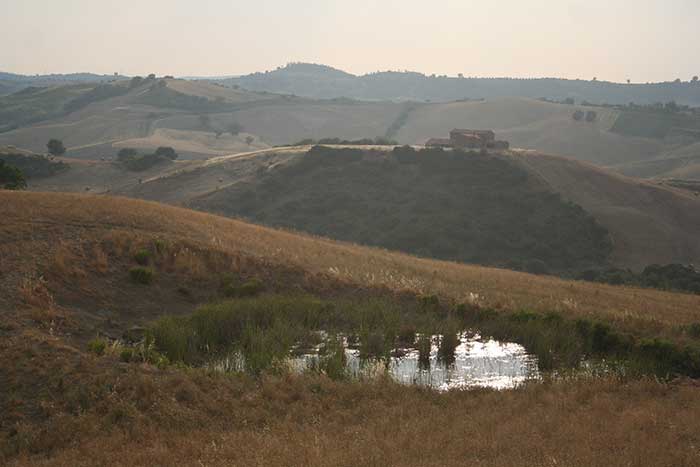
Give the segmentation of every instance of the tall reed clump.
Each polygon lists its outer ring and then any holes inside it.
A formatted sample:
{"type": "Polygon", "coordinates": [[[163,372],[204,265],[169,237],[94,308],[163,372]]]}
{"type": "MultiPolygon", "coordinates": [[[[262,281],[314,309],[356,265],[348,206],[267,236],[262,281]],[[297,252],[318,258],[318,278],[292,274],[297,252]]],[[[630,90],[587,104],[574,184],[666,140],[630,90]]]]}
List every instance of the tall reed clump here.
{"type": "Polygon", "coordinates": [[[423,370],[430,370],[430,358],[432,343],[432,336],[428,333],[421,333],[418,337],[416,341],[416,345],[418,352],[418,358],[419,368],[423,370]]]}
{"type": "Polygon", "coordinates": [[[443,328],[442,334],[440,337],[438,348],[438,360],[448,365],[455,363],[455,352],[460,343],[459,337],[462,330],[460,328],[455,322],[446,322],[443,328]]]}
{"type": "Polygon", "coordinates": [[[239,352],[245,357],[247,369],[252,373],[257,374],[273,365],[275,361],[286,355],[290,346],[303,335],[301,323],[320,321],[319,315],[323,312],[324,306],[322,302],[310,297],[277,297],[253,298],[227,301],[201,307],[192,315],[184,317],[164,317],[155,322],[149,330],[157,348],[167,356],[171,361],[195,364],[216,358],[222,358],[233,352],[239,352]]]}
{"type": "Polygon", "coordinates": [[[341,338],[337,336],[333,336],[327,340],[320,353],[317,359],[313,360],[309,370],[323,374],[334,380],[345,380],[349,375],[347,367],[347,358],[344,344],[341,338]]]}
{"type": "Polygon", "coordinates": [[[586,359],[615,360],[625,368],[627,374],[651,374],[661,377],[677,375],[700,377],[700,347],[689,345],[681,345],[658,339],[642,339],[616,330],[606,323],[587,319],[567,319],[556,313],[545,314],[522,311],[511,313],[497,313],[492,310],[464,307],[458,307],[458,314],[466,325],[476,328],[483,334],[502,340],[511,340],[519,343],[537,357],[540,369],[547,370],[558,368],[577,368],[586,359]]]}

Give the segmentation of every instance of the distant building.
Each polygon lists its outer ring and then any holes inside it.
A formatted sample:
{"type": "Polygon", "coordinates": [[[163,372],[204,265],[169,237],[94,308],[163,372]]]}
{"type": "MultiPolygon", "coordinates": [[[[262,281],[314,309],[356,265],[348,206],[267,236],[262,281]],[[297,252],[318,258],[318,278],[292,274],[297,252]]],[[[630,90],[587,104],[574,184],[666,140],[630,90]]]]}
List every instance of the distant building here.
{"type": "Polygon", "coordinates": [[[506,141],[496,140],[496,134],[491,130],[481,130],[459,129],[455,129],[450,132],[450,139],[438,138],[431,138],[425,143],[426,147],[436,147],[462,149],[489,149],[504,150],[509,148],[509,143],[506,141]]]}
{"type": "Polygon", "coordinates": [[[479,130],[455,129],[450,132],[450,139],[454,148],[485,148],[489,146],[489,144],[495,141],[495,133],[490,130],[479,130]]]}

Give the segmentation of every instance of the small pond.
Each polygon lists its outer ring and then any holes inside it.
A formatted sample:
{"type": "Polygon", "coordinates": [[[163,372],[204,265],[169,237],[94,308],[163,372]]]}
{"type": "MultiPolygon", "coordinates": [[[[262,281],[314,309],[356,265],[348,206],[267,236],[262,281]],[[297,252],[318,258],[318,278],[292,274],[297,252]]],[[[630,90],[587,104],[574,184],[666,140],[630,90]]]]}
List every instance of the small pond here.
{"type": "MultiPolygon", "coordinates": [[[[422,358],[418,349],[410,346],[393,349],[390,359],[361,359],[358,343],[349,343],[347,338],[340,336],[346,359],[346,370],[351,377],[362,379],[372,378],[386,373],[396,381],[403,384],[427,386],[440,391],[455,389],[476,388],[511,389],[528,380],[539,379],[539,373],[536,358],[530,354],[519,344],[486,339],[475,333],[463,333],[458,335],[458,340],[452,361],[448,363],[440,358],[439,345],[442,335],[431,336],[431,346],[429,355],[422,358]]],[[[287,362],[293,371],[302,372],[315,365],[320,357],[324,344],[309,349],[293,349],[287,362]]],[[[228,371],[242,371],[245,366],[245,361],[239,354],[218,362],[215,368],[228,371]]]]}

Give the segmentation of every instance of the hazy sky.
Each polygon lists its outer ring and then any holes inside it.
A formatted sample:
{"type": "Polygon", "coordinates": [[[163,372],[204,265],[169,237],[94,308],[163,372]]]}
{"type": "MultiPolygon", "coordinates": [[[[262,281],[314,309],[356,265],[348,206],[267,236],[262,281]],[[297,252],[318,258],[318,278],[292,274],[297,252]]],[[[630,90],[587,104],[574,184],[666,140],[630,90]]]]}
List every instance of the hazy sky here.
{"type": "Polygon", "coordinates": [[[700,0],[240,0],[0,0],[0,70],[21,73],[40,73],[89,71],[101,73],[199,75],[232,75],[272,69],[294,60],[328,64],[357,74],[380,70],[408,70],[449,75],[534,77],[549,76],[622,81],[628,78],[635,82],[670,80],[680,77],[685,80],[700,72],[700,0]]]}

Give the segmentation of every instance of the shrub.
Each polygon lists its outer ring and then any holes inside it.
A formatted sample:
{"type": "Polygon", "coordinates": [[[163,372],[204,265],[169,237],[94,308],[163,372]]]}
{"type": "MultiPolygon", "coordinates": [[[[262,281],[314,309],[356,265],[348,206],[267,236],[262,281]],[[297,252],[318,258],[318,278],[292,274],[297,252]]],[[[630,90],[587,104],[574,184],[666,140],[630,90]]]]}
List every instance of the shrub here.
{"type": "Polygon", "coordinates": [[[152,283],[154,279],[154,273],[151,268],[143,267],[135,267],[130,269],[129,273],[132,281],[139,284],[148,285],[152,283]]]}
{"type": "Polygon", "coordinates": [[[688,326],[686,331],[688,335],[694,338],[700,338],[700,323],[694,323],[688,326]]]}
{"type": "Polygon", "coordinates": [[[0,159],[0,188],[11,190],[21,190],[26,188],[27,184],[23,174],[17,167],[6,165],[4,161],[0,159]]]}
{"type": "Polygon", "coordinates": [[[230,283],[224,286],[224,293],[227,297],[234,298],[238,298],[253,297],[260,294],[264,288],[262,281],[256,278],[253,278],[240,285],[237,285],[230,283]]]}
{"type": "Polygon", "coordinates": [[[139,249],[134,255],[134,259],[139,265],[144,266],[148,265],[151,256],[151,252],[145,249],[139,249]]]}
{"type": "Polygon", "coordinates": [[[172,160],[176,160],[178,157],[178,155],[175,150],[171,147],[158,147],[155,152],[155,155],[160,157],[164,157],[172,160]]]}
{"type": "Polygon", "coordinates": [[[117,158],[118,160],[123,162],[127,160],[137,156],[139,154],[138,153],[135,149],[131,148],[122,148],[117,154],[117,158]]]}
{"type": "Polygon", "coordinates": [[[400,327],[398,335],[398,340],[400,344],[407,346],[411,346],[414,344],[416,337],[416,327],[410,324],[405,324],[400,327]]]}
{"type": "Polygon", "coordinates": [[[370,332],[366,332],[362,337],[360,343],[360,359],[380,358],[385,357],[388,353],[388,348],[384,333],[377,331],[370,332]]]}
{"type": "Polygon", "coordinates": [[[47,148],[49,153],[54,156],[59,156],[63,155],[66,151],[62,141],[55,139],[51,139],[47,144],[47,148]]]}
{"type": "Polygon", "coordinates": [[[134,358],[134,353],[133,349],[129,348],[125,348],[121,351],[120,356],[120,360],[123,362],[127,363],[131,362],[134,358]]]}
{"type": "Polygon", "coordinates": [[[88,342],[87,347],[88,351],[93,353],[99,356],[103,355],[106,349],[106,343],[103,339],[99,338],[95,338],[88,342]]]}

